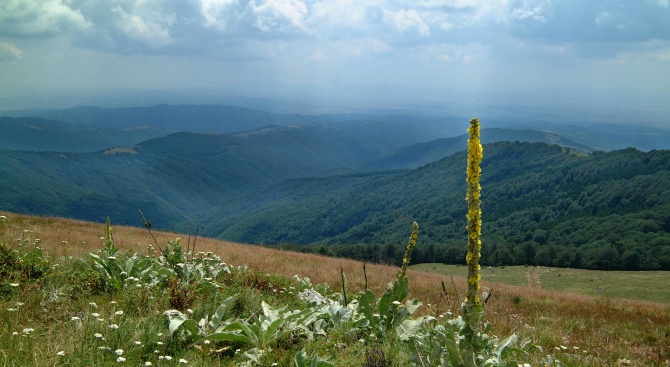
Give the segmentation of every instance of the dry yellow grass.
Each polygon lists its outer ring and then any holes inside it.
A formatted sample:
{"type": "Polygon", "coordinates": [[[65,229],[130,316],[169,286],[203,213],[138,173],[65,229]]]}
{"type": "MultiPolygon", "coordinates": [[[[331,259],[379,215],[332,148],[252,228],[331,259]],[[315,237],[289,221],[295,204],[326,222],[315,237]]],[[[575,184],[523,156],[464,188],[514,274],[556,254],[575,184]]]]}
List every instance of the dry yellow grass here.
{"type": "MultiPolygon", "coordinates": [[[[482,286],[484,290],[493,289],[493,295],[487,306],[487,318],[494,325],[493,334],[504,335],[516,333],[529,338],[544,348],[546,353],[553,353],[577,366],[610,366],[627,359],[635,366],[670,366],[670,306],[636,301],[596,298],[488,282],[484,279],[482,286]]],[[[363,290],[365,282],[362,263],[351,260],[273,250],[268,248],[234,243],[205,238],[198,238],[195,251],[211,251],[227,262],[236,265],[246,264],[251,269],[277,275],[309,277],[314,284],[328,282],[333,290],[340,287],[340,266],[345,271],[351,292],[363,290]]],[[[32,238],[39,238],[45,251],[55,257],[66,255],[78,256],[101,247],[105,225],[57,218],[45,218],[0,212],[9,219],[0,229],[0,241],[15,244],[25,230],[33,231],[32,238]]],[[[433,314],[444,311],[450,306],[453,311],[457,311],[451,278],[443,275],[419,272],[409,269],[408,274],[410,281],[411,296],[421,299],[425,305],[422,312],[433,314]],[[440,285],[444,281],[451,299],[446,303],[440,285]]],[[[146,229],[112,225],[115,241],[122,250],[143,251],[153,240],[146,229]]],[[[384,265],[366,264],[369,289],[381,292],[396,275],[398,268],[384,265]]],[[[182,238],[182,244],[186,244],[188,236],[164,232],[154,232],[161,246],[178,236],[182,238]]],[[[459,294],[463,297],[465,290],[465,279],[455,278],[459,294]]]]}

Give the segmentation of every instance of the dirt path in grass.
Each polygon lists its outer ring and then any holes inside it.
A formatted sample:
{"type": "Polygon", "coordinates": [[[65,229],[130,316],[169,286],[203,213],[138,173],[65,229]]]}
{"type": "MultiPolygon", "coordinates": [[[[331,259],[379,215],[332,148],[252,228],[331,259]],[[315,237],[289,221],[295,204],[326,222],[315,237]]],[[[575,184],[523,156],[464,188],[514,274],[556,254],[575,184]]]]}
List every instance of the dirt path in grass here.
{"type": "Polygon", "coordinates": [[[542,287],[539,274],[540,274],[540,270],[539,267],[532,267],[530,270],[525,273],[528,285],[531,288],[542,289],[542,287]]]}

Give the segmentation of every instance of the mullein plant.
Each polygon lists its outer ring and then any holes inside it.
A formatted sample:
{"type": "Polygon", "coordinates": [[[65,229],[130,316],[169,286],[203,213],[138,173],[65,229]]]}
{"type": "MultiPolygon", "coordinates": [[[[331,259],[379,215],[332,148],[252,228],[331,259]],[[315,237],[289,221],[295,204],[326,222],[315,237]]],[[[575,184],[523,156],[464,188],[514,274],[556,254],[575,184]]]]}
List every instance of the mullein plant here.
{"type": "Polygon", "coordinates": [[[479,261],[481,256],[481,242],[480,238],[482,221],[481,220],[481,190],[480,181],[481,169],[480,165],[483,157],[483,149],[480,140],[480,127],[478,118],[470,120],[468,147],[467,167],[466,171],[467,191],[466,199],[468,204],[467,221],[468,240],[466,261],[468,268],[468,284],[465,301],[465,307],[466,315],[473,310],[481,307],[481,302],[479,297],[480,281],[481,278],[479,261]]]}
{"type": "Polygon", "coordinates": [[[413,230],[410,236],[409,242],[406,248],[405,255],[404,254],[401,270],[397,275],[398,279],[402,277],[406,277],[406,273],[411,257],[413,250],[416,245],[416,243],[418,236],[418,224],[415,220],[413,223],[413,230]]]}
{"type": "MultiPolygon", "coordinates": [[[[467,194],[466,198],[468,205],[467,221],[468,239],[468,252],[466,258],[468,269],[467,292],[462,308],[462,315],[439,324],[432,328],[424,328],[427,332],[422,335],[416,334],[408,340],[411,353],[410,360],[417,366],[443,367],[447,366],[464,367],[531,367],[526,363],[520,363],[516,357],[528,357],[528,350],[535,348],[528,339],[521,342],[515,334],[502,340],[490,334],[492,326],[489,322],[484,322],[484,308],[479,297],[481,242],[480,238],[481,230],[481,191],[480,180],[483,151],[480,140],[480,128],[477,118],[470,120],[467,166],[467,194]]],[[[565,367],[558,361],[547,359],[544,366],[565,367]]]]}

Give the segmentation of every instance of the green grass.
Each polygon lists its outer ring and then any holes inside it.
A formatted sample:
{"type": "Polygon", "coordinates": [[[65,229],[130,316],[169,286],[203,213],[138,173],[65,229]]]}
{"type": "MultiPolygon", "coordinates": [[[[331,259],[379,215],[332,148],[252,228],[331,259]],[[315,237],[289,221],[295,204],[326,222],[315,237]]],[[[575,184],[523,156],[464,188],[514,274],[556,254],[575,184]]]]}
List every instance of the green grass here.
{"type": "MultiPolygon", "coordinates": [[[[187,366],[238,366],[242,353],[251,346],[237,343],[219,342],[208,345],[190,342],[181,331],[170,336],[165,310],[177,308],[194,320],[213,315],[223,300],[235,294],[240,294],[232,315],[239,321],[250,323],[262,313],[262,301],[277,309],[300,310],[307,306],[295,296],[301,286],[292,276],[311,277],[313,284],[329,283],[330,291],[321,292],[336,300],[341,287],[339,271],[343,266],[350,287],[349,300],[358,298],[365,283],[379,296],[397,273],[398,268],[368,264],[365,280],[360,262],[230,243],[198,237],[196,251],[213,252],[229,265],[250,265],[247,271],[220,272],[214,279],[219,288],[199,276],[194,283],[148,285],[151,280],[133,281],[116,290],[105,285],[89,254],[101,250],[100,237],[106,233],[102,225],[52,218],[39,218],[2,213],[9,220],[0,226],[0,239],[11,251],[0,260],[0,366],[141,366],[148,362],[153,366],[178,366],[180,358],[188,361],[187,366]],[[125,362],[118,362],[117,349],[122,349],[125,362]],[[34,247],[38,241],[44,252],[34,247]]],[[[640,293],[647,292],[644,284],[654,287],[650,292],[663,291],[661,278],[636,280],[638,273],[618,273],[617,277],[602,277],[617,274],[567,269],[517,267],[506,270],[485,268],[482,272],[484,292],[493,287],[493,296],[486,305],[486,320],[492,323],[491,334],[503,337],[516,334],[543,348],[525,359],[533,366],[543,366],[540,359],[551,353],[571,367],[595,367],[616,366],[623,358],[638,366],[666,366],[665,361],[670,359],[670,304],[645,302],[603,297],[614,291],[614,286],[629,283],[640,293]],[[576,292],[592,283],[611,284],[593,297],[551,290],[558,286],[566,287],[573,271],[589,277],[571,282],[576,292]]],[[[271,343],[272,351],[261,358],[260,366],[293,366],[294,355],[303,349],[309,356],[314,352],[338,366],[365,366],[368,355],[387,362],[386,366],[410,366],[408,345],[387,333],[373,345],[372,329],[353,331],[346,328],[327,328],[327,336],[292,333],[271,343]]],[[[438,316],[448,309],[458,312],[457,299],[449,276],[423,272],[419,265],[408,270],[410,299],[415,297],[424,302],[414,317],[425,315],[438,316]],[[439,281],[446,282],[448,299],[446,303],[439,281]]],[[[114,240],[120,247],[119,261],[136,252],[147,254],[146,244],[152,241],[146,229],[114,227],[114,240]]],[[[464,266],[444,267],[435,263],[424,270],[452,273],[460,296],[464,295],[464,266]]],[[[155,233],[163,247],[176,234],[155,233]]],[[[187,236],[182,236],[182,246],[189,243],[187,236]]],[[[634,291],[621,288],[624,295],[634,291]]],[[[628,298],[642,299],[632,294],[628,298]]]]}
{"type": "MultiPolygon", "coordinates": [[[[518,286],[523,286],[596,297],[616,298],[670,304],[670,288],[666,286],[670,280],[670,272],[662,271],[604,271],[562,268],[523,266],[508,266],[506,267],[483,267],[481,273],[483,281],[491,288],[496,288],[494,283],[501,283],[518,286]]],[[[427,272],[465,277],[468,269],[464,266],[430,263],[414,265],[412,269],[427,272]]]]}

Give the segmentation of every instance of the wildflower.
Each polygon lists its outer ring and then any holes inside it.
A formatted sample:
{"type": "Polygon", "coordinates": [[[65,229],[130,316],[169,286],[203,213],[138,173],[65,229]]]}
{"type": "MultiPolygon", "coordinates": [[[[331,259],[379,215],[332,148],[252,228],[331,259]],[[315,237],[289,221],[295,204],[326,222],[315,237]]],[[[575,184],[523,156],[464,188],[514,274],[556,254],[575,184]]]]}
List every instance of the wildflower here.
{"type": "Polygon", "coordinates": [[[157,333],[158,338],[159,337],[163,336],[163,333],[157,333]]]}
{"type": "Polygon", "coordinates": [[[18,308],[19,307],[23,305],[25,304],[22,302],[15,302],[15,304],[18,308]]]}
{"type": "Polygon", "coordinates": [[[10,283],[9,285],[12,287],[18,287],[19,285],[19,283],[10,283]]]}
{"type": "Polygon", "coordinates": [[[23,331],[23,334],[27,335],[32,332],[34,332],[34,329],[32,328],[25,328],[21,331],[23,331]]]}
{"type": "Polygon", "coordinates": [[[117,311],[116,310],[115,315],[123,315],[124,312],[121,310],[117,311]]]}
{"type": "Polygon", "coordinates": [[[168,355],[164,356],[165,360],[172,360],[172,357],[170,356],[166,356],[168,355]]]}
{"type": "Polygon", "coordinates": [[[99,339],[103,339],[103,335],[100,333],[95,333],[94,336],[95,337],[99,339]]]}
{"type": "Polygon", "coordinates": [[[182,358],[183,359],[179,359],[179,363],[186,364],[188,363],[188,361],[182,358]]]}
{"type": "Polygon", "coordinates": [[[141,341],[135,341],[134,344],[139,346],[140,345],[142,344],[141,341]]]}
{"type": "Polygon", "coordinates": [[[105,320],[102,318],[97,318],[96,320],[100,322],[104,322],[105,320]]]}
{"type": "Polygon", "coordinates": [[[116,362],[121,363],[126,361],[126,358],[122,357],[118,357],[116,361],[116,362]]]}
{"type": "Polygon", "coordinates": [[[108,328],[113,329],[115,330],[119,328],[120,327],[116,324],[112,324],[108,326],[108,328]]]}
{"type": "Polygon", "coordinates": [[[466,294],[466,306],[471,310],[482,305],[478,296],[480,276],[479,271],[480,269],[479,260],[481,256],[481,242],[480,238],[481,230],[481,214],[480,203],[481,193],[480,178],[481,170],[480,165],[483,155],[483,150],[480,140],[480,128],[478,119],[469,120],[471,125],[468,131],[470,135],[468,142],[468,153],[466,174],[467,188],[467,194],[466,199],[468,203],[467,223],[468,237],[468,249],[466,260],[468,267],[468,288],[466,294]]]}
{"type": "Polygon", "coordinates": [[[144,366],[152,366],[152,362],[148,361],[147,360],[144,364],[144,366]]]}
{"type": "Polygon", "coordinates": [[[96,317],[96,318],[100,316],[99,313],[91,313],[91,316],[96,317]]]}
{"type": "Polygon", "coordinates": [[[13,308],[8,308],[7,311],[9,312],[13,312],[18,310],[14,308],[13,308]]]}
{"type": "Polygon", "coordinates": [[[211,341],[209,340],[204,340],[204,342],[203,343],[207,345],[211,343],[211,341]]]}
{"type": "Polygon", "coordinates": [[[119,302],[114,301],[110,301],[109,305],[110,303],[110,305],[114,305],[118,303],[119,302]]]}
{"type": "Polygon", "coordinates": [[[13,332],[12,335],[15,336],[19,334],[18,332],[13,332]]]}
{"type": "Polygon", "coordinates": [[[409,264],[410,258],[411,260],[411,255],[416,244],[418,233],[419,228],[417,222],[413,222],[413,230],[410,236],[410,239],[405,252],[401,269],[397,276],[399,280],[406,277],[406,271],[409,264]]]}
{"type": "Polygon", "coordinates": [[[155,343],[158,345],[163,345],[164,343],[159,341],[155,343]]]}
{"type": "Polygon", "coordinates": [[[90,306],[94,308],[97,308],[97,304],[94,302],[90,302],[89,305],[90,306]]]}
{"type": "Polygon", "coordinates": [[[117,349],[115,352],[116,354],[120,356],[124,354],[124,351],[121,349],[117,349]]]}
{"type": "Polygon", "coordinates": [[[77,316],[73,316],[72,318],[71,316],[71,321],[81,321],[81,318],[77,316]]]}
{"type": "Polygon", "coordinates": [[[60,356],[64,356],[65,354],[65,352],[64,351],[60,351],[55,355],[60,356]]]}

